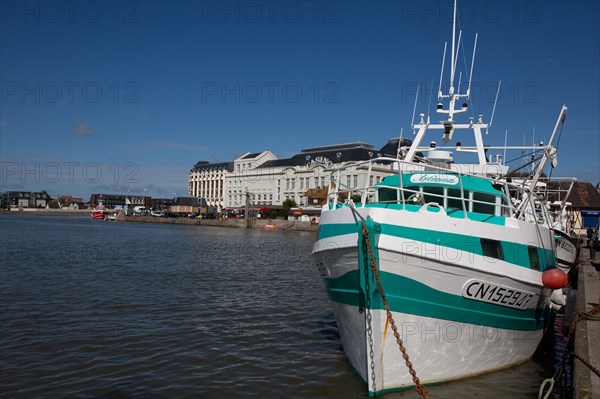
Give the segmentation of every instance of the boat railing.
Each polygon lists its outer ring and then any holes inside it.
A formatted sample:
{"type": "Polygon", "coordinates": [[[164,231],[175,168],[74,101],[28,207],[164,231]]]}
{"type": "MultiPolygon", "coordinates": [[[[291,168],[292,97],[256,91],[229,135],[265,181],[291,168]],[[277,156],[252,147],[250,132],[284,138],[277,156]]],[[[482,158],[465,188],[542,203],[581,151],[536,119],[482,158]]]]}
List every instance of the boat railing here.
{"type": "Polygon", "coordinates": [[[351,163],[342,166],[331,173],[328,197],[329,205],[334,210],[340,202],[340,194],[343,194],[345,204],[352,200],[353,195],[360,195],[361,200],[355,206],[363,207],[369,204],[400,204],[404,210],[407,205],[423,205],[435,203],[439,206],[460,209],[466,219],[469,212],[473,212],[487,206],[493,206],[494,212],[482,212],[499,216],[511,216],[526,220],[538,221],[539,216],[536,211],[533,200],[536,196],[527,185],[515,184],[503,179],[492,178],[481,175],[467,174],[460,171],[426,163],[417,164],[390,157],[379,157],[373,159],[351,163]],[[405,187],[403,180],[404,174],[416,172],[436,172],[454,175],[458,178],[460,197],[448,195],[450,189],[441,187],[443,193],[429,192],[423,191],[423,186],[418,189],[405,187]],[[475,198],[473,191],[464,189],[463,178],[472,178],[473,177],[489,181],[490,183],[503,188],[502,195],[495,196],[495,203],[475,198]],[[358,187],[342,183],[342,172],[350,168],[360,169],[368,167],[365,184],[358,187]],[[373,175],[373,168],[380,172],[388,168],[390,175],[397,173],[399,177],[399,185],[395,186],[380,184],[369,184],[373,175]],[[510,191],[518,190],[523,198],[531,204],[517,212],[517,208],[511,199],[510,191]],[[387,189],[397,192],[395,198],[382,200],[378,194],[376,202],[373,198],[378,190],[387,189]],[[460,208],[448,207],[449,202],[460,200],[460,208]],[[439,202],[430,200],[439,198],[439,202]],[[425,202],[426,196],[429,201],[425,202]]]}

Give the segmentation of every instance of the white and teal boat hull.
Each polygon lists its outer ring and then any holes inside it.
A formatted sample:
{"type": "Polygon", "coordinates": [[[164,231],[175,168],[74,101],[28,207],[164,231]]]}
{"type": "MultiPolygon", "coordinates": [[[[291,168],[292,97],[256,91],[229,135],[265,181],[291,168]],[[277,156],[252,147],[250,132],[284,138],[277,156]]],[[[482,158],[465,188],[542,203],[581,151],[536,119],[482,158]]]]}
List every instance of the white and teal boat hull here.
{"type": "MultiPolygon", "coordinates": [[[[377,206],[357,207],[356,211],[370,222],[370,242],[375,255],[381,281],[395,321],[412,363],[422,383],[437,383],[468,377],[518,364],[532,356],[543,334],[546,311],[546,297],[551,292],[542,287],[541,274],[547,262],[554,262],[552,247],[552,234],[539,234],[540,225],[514,219],[488,215],[483,221],[448,214],[439,208],[409,206],[399,209],[377,206]],[[483,252],[482,239],[487,247],[497,245],[502,254],[499,259],[483,252]],[[544,242],[531,242],[531,237],[538,237],[544,242]]],[[[340,332],[344,350],[351,364],[368,386],[370,395],[414,386],[392,331],[370,268],[359,219],[350,206],[323,211],[319,234],[313,252],[315,262],[324,280],[340,332]]]]}

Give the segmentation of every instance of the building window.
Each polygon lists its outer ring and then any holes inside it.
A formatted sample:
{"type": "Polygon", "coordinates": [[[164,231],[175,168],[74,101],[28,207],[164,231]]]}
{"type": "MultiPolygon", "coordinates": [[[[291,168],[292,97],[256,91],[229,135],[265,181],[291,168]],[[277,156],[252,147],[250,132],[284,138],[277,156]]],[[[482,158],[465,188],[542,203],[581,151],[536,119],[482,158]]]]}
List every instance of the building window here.
{"type": "Polygon", "coordinates": [[[358,175],[354,175],[354,187],[358,187],[358,175]]]}
{"type": "Polygon", "coordinates": [[[296,183],[296,179],[294,178],[295,179],[291,179],[292,186],[291,189],[294,190],[295,190],[296,183]]]}
{"type": "Polygon", "coordinates": [[[300,187],[298,188],[303,189],[304,187],[304,178],[302,177],[300,177],[300,187]]]}
{"type": "Polygon", "coordinates": [[[349,187],[350,187],[351,183],[351,177],[352,176],[348,175],[346,177],[346,186],[349,187]]]}
{"type": "Polygon", "coordinates": [[[290,178],[286,179],[286,190],[289,190],[290,186],[290,179],[288,179],[290,178]]]}
{"type": "Polygon", "coordinates": [[[373,186],[374,177],[372,176],[370,176],[369,181],[369,186],[373,186]]]}

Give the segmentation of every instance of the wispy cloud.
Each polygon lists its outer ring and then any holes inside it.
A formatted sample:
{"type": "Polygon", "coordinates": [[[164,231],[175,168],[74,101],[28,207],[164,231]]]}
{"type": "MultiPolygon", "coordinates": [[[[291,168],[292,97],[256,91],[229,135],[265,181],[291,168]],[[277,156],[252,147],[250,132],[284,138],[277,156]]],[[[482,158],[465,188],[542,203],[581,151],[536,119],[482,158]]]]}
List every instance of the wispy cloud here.
{"type": "Polygon", "coordinates": [[[90,124],[83,122],[79,122],[75,127],[73,131],[73,135],[80,137],[90,137],[95,135],[95,130],[88,125],[90,124]]]}

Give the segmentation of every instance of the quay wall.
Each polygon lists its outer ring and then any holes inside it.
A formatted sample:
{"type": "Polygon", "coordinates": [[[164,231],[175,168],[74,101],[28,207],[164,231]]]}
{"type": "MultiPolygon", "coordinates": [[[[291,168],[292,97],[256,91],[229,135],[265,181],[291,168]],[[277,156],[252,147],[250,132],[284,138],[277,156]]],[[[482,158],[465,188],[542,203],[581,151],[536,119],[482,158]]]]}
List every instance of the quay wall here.
{"type": "MultiPolygon", "coordinates": [[[[576,304],[578,313],[588,312],[600,303],[600,275],[597,270],[599,253],[595,259],[590,259],[590,249],[582,246],[578,270],[577,295],[576,304]]],[[[600,323],[597,318],[600,314],[595,314],[596,320],[583,319],[578,322],[575,332],[574,352],[583,358],[595,368],[600,368],[600,323]]],[[[579,359],[574,358],[574,399],[600,399],[600,377],[579,359]]]]}
{"type": "Polygon", "coordinates": [[[68,216],[89,216],[91,219],[91,210],[87,209],[57,209],[35,208],[16,208],[9,210],[1,210],[0,214],[25,215],[45,215],[68,216]]]}
{"type": "Polygon", "coordinates": [[[318,229],[318,225],[313,225],[309,222],[281,220],[267,219],[254,219],[247,221],[244,219],[200,219],[178,218],[169,218],[146,216],[137,216],[127,217],[120,214],[117,218],[118,221],[130,222],[151,223],[183,224],[187,225],[210,226],[226,227],[245,228],[247,227],[255,229],[274,230],[299,231],[312,231],[316,232],[318,229]]]}
{"type": "MultiPolygon", "coordinates": [[[[128,222],[151,223],[161,223],[224,227],[249,228],[269,230],[304,231],[318,231],[318,225],[313,225],[308,222],[268,219],[253,219],[248,222],[244,219],[191,219],[182,217],[178,218],[170,218],[146,216],[134,216],[128,217],[121,213],[117,213],[116,217],[118,221],[128,222]]],[[[6,210],[0,210],[0,214],[29,215],[49,215],[72,216],[86,216],[91,218],[91,210],[57,209],[33,208],[22,208],[24,209],[6,210]]]]}

